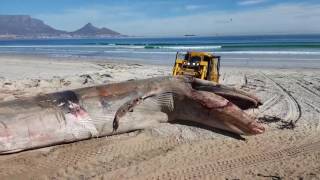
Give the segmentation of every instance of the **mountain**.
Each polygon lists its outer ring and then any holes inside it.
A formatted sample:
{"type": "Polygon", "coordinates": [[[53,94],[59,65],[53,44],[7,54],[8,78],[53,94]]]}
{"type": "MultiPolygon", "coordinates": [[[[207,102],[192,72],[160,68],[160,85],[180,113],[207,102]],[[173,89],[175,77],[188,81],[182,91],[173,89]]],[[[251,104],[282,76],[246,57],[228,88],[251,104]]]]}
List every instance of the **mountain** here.
{"type": "Polygon", "coordinates": [[[98,28],[89,23],[80,29],[72,32],[69,32],[55,29],[45,23],[39,19],[33,18],[27,15],[0,15],[0,39],[14,38],[71,38],[104,37],[117,36],[121,36],[121,34],[107,28],[98,28]]]}
{"type": "Polygon", "coordinates": [[[38,19],[32,18],[30,16],[26,15],[0,15],[0,34],[3,35],[18,35],[28,36],[49,35],[58,35],[66,33],[65,31],[57,30],[47,25],[42,21],[38,19]]]}
{"type": "Polygon", "coordinates": [[[75,31],[70,33],[71,35],[76,36],[111,36],[109,35],[117,36],[121,34],[119,33],[114,31],[107,28],[98,28],[94,26],[90,23],[87,23],[86,25],[79,29],[75,31]]]}

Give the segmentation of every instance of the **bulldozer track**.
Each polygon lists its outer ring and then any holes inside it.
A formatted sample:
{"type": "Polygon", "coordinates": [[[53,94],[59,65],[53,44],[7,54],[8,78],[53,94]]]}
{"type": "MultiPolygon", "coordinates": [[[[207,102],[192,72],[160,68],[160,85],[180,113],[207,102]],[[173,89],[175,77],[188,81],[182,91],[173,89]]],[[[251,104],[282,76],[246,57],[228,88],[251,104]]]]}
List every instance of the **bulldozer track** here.
{"type": "MultiPolygon", "coordinates": [[[[311,96],[304,96],[305,98],[302,98],[301,97],[301,101],[308,105],[310,107],[316,111],[314,112],[320,113],[320,91],[315,88],[312,87],[307,85],[309,82],[299,78],[295,78],[296,84],[305,92],[311,96]],[[310,98],[307,98],[305,97],[309,97],[310,98]]],[[[318,120],[316,130],[320,130],[320,118],[318,114],[318,120]]]]}
{"type": "Polygon", "coordinates": [[[264,103],[261,107],[260,109],[259,107],[259,113],[262,113],[268,110],[274,106],[275,104],[279,103],[279,100],[280,102],[283,96],[281,95],[276,94],[265,102],[264,103]]]}
{"type": "Polygon", "coordinates": [[[310,86],[305,85],[307,84],[307,81],[302,79],[295,79],[297,82],[297,84],[306,90],[310,93],[320,98],[320,94],[319,90],[316,89],[310,86]]]}
{"type": "Polygon", "coordinates": [[[279,150],[258,154],[247,155],[227,160],[218,161],[214,162],[209,162],[196,165],[189,166],[185,168],[176,169],[167,171],[163,171],[141,179],[175,179],[179,178],[184,179],[196,179],[203,178],[207,176],[213,176],[216,174],[225,173],[232,170],[240,168],[246,168],[264,163],[270,163],[274,161],[284,160],[289,158],[293,158],[298,156],[316,152],[320,152],[320,141],[303,144],[299,146],[293,146],[279,150]]]}
{"type": "MultiPolygon", "coordinates": [[[[7,172],[5,164],[0,165],[0,178],[5,180],[5,177],[9,177],[22,175],[27,171],[30,175],[33,172],[45,172],[46,170],[51,171],[56,171],[63,167],[71,166],[76,164],[81,161],[87,161],[93,157],[106,156],[108,153],[113,155],[108,156],[108,160],[123,154],[131,154],[135,155],[147,151],[154,151],[158,149],[162,149],[164,151],[168,151],[168,149],[172,148],[186,141],[171,137],[169,138],[163,138],[156,140],[152,140],[136,142],[131,139],[124,141],[119,144],[115,145],[110,145],[110,143],[101,143],[93,147],[89,145],[85,147],[77,148],[77,145],[72,146],[74,147],[64,149],[64,151],[54,152],[44,157],[37,158],[36,162],[32,161],[23,164],[22,166],[20,162],[18,157],[12,159],[8,159],[6,163],[15,163],[16,168],[7,172]],[[71,157],[70,153],[65,152],[74,152],[71,157]],[[29,164],[34,164],[34,166],[30,167],[29,164]]],[[[143,160],[144,158],[142,155],[141,157],[143,160]]]]}
{"type": "MultiPolygon", "coordinates": [[[[260,106],[258,110],[258,114],[261,114],[265,112],[271,108],[275,105],[279,103],[284,97],[284,95],[278,93],[274,93],[275,95],[265,101],[262,106],[260,106]]],[[[260,86],[266,86],[266,82],[261,80],[262,79],[266,78],[265,77],[259,74],[253,74],[255,75],[247,76],[251,78],[249,79],[254,79],[256,81],[260,83],[263,83],[263,85],[260,84],[260,86]]],[[[252,83],[248,86],[252,85],[250,86],[255,85],[252,87],[256,86],[256,83],[252,83]]]]}
{"type": "Polygon", "coordinates": [[[305,80],[299,79],[295,79],[297,85],[305,92],[312,96],[312,98],[310,99],[303,98],[302,101],[303,101],[319,113],[320,113],[320,106],[319,108],[316,104],[320,105],[320,92],[314,88],[313,88],[309,86],[309,87],[303,84],[302,82],[306,82],[305,80]]]}
{"type": "Polygon", "coordinates": [[[305,102],[306,104],[313,108],[316,112],[320,113],[320,108],[314,105],[309,102],[305,102]]]}
{"type": "Polygon", "coordinates": [[[288,104],[289,111],[285,117],[284,116],[284,120],[288,122],[293,122],[295,125],[301,117],[302,114],[301,109],[301,108],[297,100],[282,86],[278,83],[272,78],[265,74],[261,72],[262,76],[263,76],[267,79],[276,87],[282,92],[285,97],[288,104]]]}
{"type": "Polygon", "coordinates": [[[289,144],[283,144],[277,147],[281,150],[269,151],[268,145],[257,149],[249,149],[244,143],[238,151],[248,152],[242,156],[236,156],[232,150],[228,151],[218,152],[215,149],[223,144],[212,143],[210,140],[192,143],[189,145],[181,145],[168,154],[167,153],[165,158],[171,160],[166,164],[170,164],[170,166],[161,166],[160,162],[163,156],[155,157],[144,162],[141,162],[137,165],[132,166],[114,171],[113,174],[125,174],[129,171],[140,171],[142,174],[129,175],[124,177],[118,176],[111,176],[107,173],[105,179],[126,179],[130,177],[136,179],[202,179],[204,176],[209,174],[214,176],[217,174],[225,173],[237,168],[249,168],[249,166],[255,166],[263,163],[272,162],[278,162],[282,159],[291,158],[306,154],[303,152],[309,153],[319,152],[320,143],[317,134],[305,137],[298,141],[292,142],[289,144]],[[150,164],[159,164],[159,167],[154,167],[156,168],[145,170],[150,164]],[[235,157],[235,158],[224,160],[219,156],[222,152],[224,157],[235,157]],[[184,176],[184,174],[188,174],[188,176],[184,176]],[[188,156],[190,158],[183,158],[188,156]],[[202,176],[195,176],[199,174],[202,176]],[[264,151],[268,150],[268,152],[264,151]],[[138,175],[138,177],[134,176],[138,175]]]}

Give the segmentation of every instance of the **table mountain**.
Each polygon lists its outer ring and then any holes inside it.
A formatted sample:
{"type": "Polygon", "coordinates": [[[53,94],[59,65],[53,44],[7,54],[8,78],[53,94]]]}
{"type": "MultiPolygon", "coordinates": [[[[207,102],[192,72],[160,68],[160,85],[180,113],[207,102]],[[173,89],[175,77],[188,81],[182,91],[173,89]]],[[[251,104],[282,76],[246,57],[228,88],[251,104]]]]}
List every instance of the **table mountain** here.
{"type": "Polygon", "coordinates": [[[89,23],[80,29],[72,32],[62,31],[64,30],[58,30],[46,24],[42,21],[38,19],[30,17],[29,15],[0,15],[0,39],[3,38],[64,38],[64,37],[68,38],[77,37],[75,38],[90,37],[101,37],[120,36],[121,34],[107,28],[98,28],[89,23]]]}
{"type": "Polygon", "coordinates": [[[28,36],[45,35],[58,35],[66,33],[65,31],[57,30],[47,25],[42,21],[38,19],[32,18],[30,16],[26,15],[0,15],[0,34],[5,35],[5,34],[18,35],[28,36]]]}

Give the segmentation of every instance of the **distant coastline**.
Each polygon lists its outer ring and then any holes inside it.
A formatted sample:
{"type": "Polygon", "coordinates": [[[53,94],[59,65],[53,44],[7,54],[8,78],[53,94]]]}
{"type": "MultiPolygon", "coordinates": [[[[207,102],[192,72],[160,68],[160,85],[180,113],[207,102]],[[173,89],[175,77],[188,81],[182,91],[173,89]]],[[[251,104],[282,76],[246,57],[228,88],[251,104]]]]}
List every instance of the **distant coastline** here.
{"type": "Polygon", "coordinates": [[[70,32],[56,29],[46,24],[41,20],[32,17],[28,15],[0,15],[0,39],[6,39],[4,40],[15,39],[71,39],[94,38],[99,38],[122,37],[127,37],[127,36],[113,30],[109,29],[105,27],[99,28],[90,23],[88,23],[81,28],[77,30],[70,32]]]}
{"type": "Polygon", "coordinates": [[[71,39],[69,40],[86,39],[97,39],[114,38],[129,38],[132,36],[124,35],[114,35],[96,36],[68,36],[70,35],[48,36],[43,35],[35,36],[29,36],[11,35],[0,35],[0,41],[3,40],[9,40],[7,41],[14,40],[52,40],[66,40],[71,39]]]}

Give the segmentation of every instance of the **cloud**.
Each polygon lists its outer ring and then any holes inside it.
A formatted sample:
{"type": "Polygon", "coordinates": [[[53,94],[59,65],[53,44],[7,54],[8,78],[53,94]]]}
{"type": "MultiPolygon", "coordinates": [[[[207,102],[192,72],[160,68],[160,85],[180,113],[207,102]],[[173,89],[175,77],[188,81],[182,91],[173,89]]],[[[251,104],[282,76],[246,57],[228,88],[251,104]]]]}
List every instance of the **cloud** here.
{"type": "Polygon", "coordinates": [[[283,34],[320,33],[320,23],[318,23],[320,16],[320,10],[319,12],[320,5],[287,4],[283,4],[267,8],[251,10],[231,12],[229,11],[223,11],[217,12],[217,11],[194,15],[184,16],[172,18],[158,19],[148,20],[148,19],[131,22],[124,24],[119,23],[114,25],[120,29],[126,29],[123,33],[139,35],[178,35],[188,34],[207,35],[213,35],[217,34],[222,35],[235,35],[240,34],[244,35],[265,34],[283,34]],[[303,17],[308,17],[307,19],[303,17]]]}
{"type": "Polygon", "coordinates": [[[104,7],[84,8],[69,10],[61,14],[45,14],[37,16],[44,20],[49,24],[60,29],[74,30],[84,25],[85,23],[90,22],[100,27],[104,26],[128,35],[157,36],[171,36],[188,34],[207,35],[237,35],[241,34],[245,35],[266,34],[297,34],[320,33],[320,23],[318,23],[320,18],[320,4],[311,4],[300,3],[296,4],[281,4],[260,8],[232,11],[205,11],[195,14],[182,15],[178,16],[162,17],[149,16],[141,11],[134,10],[129,7],[104,7]]]}
{"type": "Polygon", "coordinates": [[[243,0],[237,3],[240,5],[253,5],[260,4],[266,2],[266,0],[243,0]]]}
{"type": "Polygon", "coordinates": [[[198,5],[186,5],[185,8],[187,10],[196,10],[201,8],[204,6],[198,5]]]}
{"type": "Polygon", "coordinates": [[[84,25],[89,22],[93,23],[96,26],[103,27],[103,26],[112,28],[112,23],[120,21],[125,23],[134,19],[138,19],[145,16],[141,12],[133,10],[129,7],[125,6],[111,6],[98,5],[94,6],[83,8],[82,7],[74,9],[66,9],[63,13],[57,14],[50,13],[42,14],[38,14],[34,17],[44,20],[48,24],[58,29],[70,31],[73,31],[80,28],[84,25]]]}

